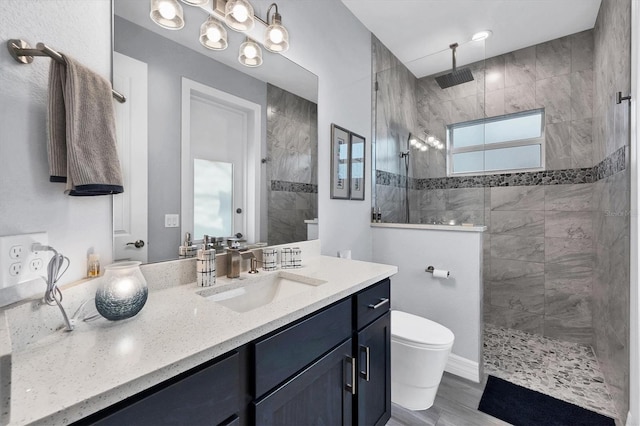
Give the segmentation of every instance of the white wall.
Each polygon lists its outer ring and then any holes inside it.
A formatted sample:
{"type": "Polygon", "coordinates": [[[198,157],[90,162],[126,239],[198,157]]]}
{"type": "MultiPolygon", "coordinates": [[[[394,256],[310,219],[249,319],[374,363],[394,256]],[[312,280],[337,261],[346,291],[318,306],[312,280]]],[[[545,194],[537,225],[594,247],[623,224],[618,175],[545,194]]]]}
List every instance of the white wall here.
{"type": "Polygon", "coordinates": [[[46,145],[46,107],[49,58],[36,58],[31,65],[20,65],[9,56],[5,46],[6,39],[23,38],[33,46],[40,41],[71,56],[110,79],[111,49],[111,4],[109,0],[80,1],[76,0],[1,0],[0,5],[0,38],[2,45],[0,52],[0,235],[45,231],[49,232],[49,244],[71,258],[71,266],[64,278],[64,282],[76,280],[86,275],[87,251],[92,248],[101,255],[102,264],[110,263],[112,258],[112,238],[111,197],[70,197],[63,194],[64,184],[49,182],[46,145]]]}
{"type": "MultiPolygon", "coordinates": [[[[48,183],[46,144],[46,94],[49,59],[37,58],[32,65],[18,65],[3,48],[0,54],[0,186],[0,235],[48,230],[50,243],[72,259],[72,266],[61,282],[66,283],[85,276],[86,252],[92,248],[100,254],[103,265],[112,260],[112,240],[111,197],[74,198],[63,195],[64,184],[48,183]]],[[[325,254],[334,255],[339,248],[350,248],[355,259],[369,260],[372,255],[369,222],[370,198],[369,181],[365,201],[329,200],[330,124],[336,123],[367,138],[367,169],[370,170],[371,117],[370,34],[339,0],[281,0],[277,4],[291,35],[290,58],[319,76],[319,106],[318,115],[319,137],[319,202],[320,236],[325,254]]],[[[41,41],[74,57],[106,77],[110,76],[111,52],[111,0],[1,0],[0,5],[0,40],[21,37],[34,44],[41,41]]],[[[257,0],[252,2],[261,17],[271,1],[257,0]]]]}
{"type": "MultiPolygon", "coordinates": [[[[366,176],[370,176],[371,164],[371,38],[370,33],[339,0],[279,0],[278,5],[283,21],[291,34],[291,48],[287,56],[319,77],[318,132],[319,231],[323,254],[335,256],[338,249],[352,249],[352,258],[360,260],[371,260],[372,254],[370,221],[371,195],[371,183],[369,178],[366,183],[364,201],[330,200],[330,127],[333,122],[366,138],[366,176]]],[[[252,2],[257,10],[265,11],[272,0],[260,0],[252,2]]]]}
{"type": "Polygon", "coordinates": [[[373,228],[374,262],[398,265],[399,271],[392,279],[391,290],[392,308],[430,319],[447,327],[455,334],[455,340],[452,352],[464,372],[450,371],[477,382],[481,361],[482,329],[482,232],[472,232],[386,228],[373,228]],[[448,269],[452,275],[448,280],[435,278],[424,270],[429,266],[433,266],[437,269],[448,269]]]}

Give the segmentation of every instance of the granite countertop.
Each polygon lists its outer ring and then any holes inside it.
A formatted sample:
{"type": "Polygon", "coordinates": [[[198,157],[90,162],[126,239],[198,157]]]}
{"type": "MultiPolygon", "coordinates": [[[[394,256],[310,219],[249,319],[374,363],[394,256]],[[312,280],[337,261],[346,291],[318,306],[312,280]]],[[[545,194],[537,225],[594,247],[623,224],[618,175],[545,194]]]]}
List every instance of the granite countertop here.
{"type": "MultiPolygon", "coordinates": [[[[323,256],[314,256],[305,261],[302,268],[286,271],[327,281],[326,283],[285,299],[242,314],[230,310],[197,294],[201,289],[195,283],[164,288],[150,292],[146,306],[136,317],[120,322],[112,322],[102,319],[92,322],[81,322],[72,333],[57,331],[12,353],[12,372],[10,424],[67,424],[86,416],[229,351],[390,276],[396,273],[398,267],[323,256]]],[[[228,283],[228,278],[219,278],[216,286],[228,283]]],[[[267,275],[276,272],[260,272],[267,275]]]]}

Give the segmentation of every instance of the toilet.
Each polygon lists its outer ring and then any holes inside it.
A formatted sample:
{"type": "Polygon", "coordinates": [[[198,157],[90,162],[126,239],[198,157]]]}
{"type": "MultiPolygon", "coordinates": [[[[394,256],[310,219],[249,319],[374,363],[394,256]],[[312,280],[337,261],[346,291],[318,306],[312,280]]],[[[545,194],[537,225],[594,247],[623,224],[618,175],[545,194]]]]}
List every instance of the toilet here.
{"type": "Polygon", "coordinates": [[[419,316],[400,311],[391,310],[391,398],[392,402],[411,410],[426,410],[432,406],[454,341],[454,334],[447,328],[435,322],[419,316]]]}

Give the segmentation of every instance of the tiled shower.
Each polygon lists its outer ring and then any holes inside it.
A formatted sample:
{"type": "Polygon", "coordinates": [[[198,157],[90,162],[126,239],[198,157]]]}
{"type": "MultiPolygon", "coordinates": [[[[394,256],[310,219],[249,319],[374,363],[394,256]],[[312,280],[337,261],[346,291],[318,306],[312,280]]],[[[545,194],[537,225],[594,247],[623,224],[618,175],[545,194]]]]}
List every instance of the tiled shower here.
{"type": "Polygon", "coordinates": [[[594,28],[469,65],[475,81],[440,90],[433,77],[416,78],[377,39],[373,38],[374,78],[378,83],[374,106],[376,151],[375,166],[376,181],[375,204],[382,209],[384,222],[407,222],[405,202],[409,203],[409,223],[430,223],[469,222],[488,226],[484,236],[484,323],[593,347],[619,413],[626,414],[628,397],[629,317],[629,175],[628,171],[629,113],[628,103],[616,104],[614,93],[630,91],[630,0],[603,0],[594,28]],[[446,177],[445,151],[412,152],[408,175],[399,153],[406,150],[408,134],[425,128],[444,141],[447,124],[535,109],[545,108],[545,171],[481,176],[446,177]]]}
{"type": "Polygon", "coordinates": [[[318,218],[317,181],[317,104],[268,83],[267,88],[267,156],[264,160],[267,175],[268,233],[269,244],[282,244],[294,241],[303,241],[307,239],[305,220],[318,218]]]}

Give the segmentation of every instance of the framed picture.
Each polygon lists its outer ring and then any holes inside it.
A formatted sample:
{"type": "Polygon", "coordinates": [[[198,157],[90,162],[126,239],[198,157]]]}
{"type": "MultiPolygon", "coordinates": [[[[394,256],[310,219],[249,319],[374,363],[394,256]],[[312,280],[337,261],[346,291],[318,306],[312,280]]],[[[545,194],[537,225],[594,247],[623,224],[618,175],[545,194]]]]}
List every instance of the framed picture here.
{"type": "Polygon", "coordinates": [[[365,138],[351,132],[350,137],[350,199],[355,200],[365,200],[365,138]]]}
{"type": "Polygon", "coordinates": [[[351,186],[350,181],[350,132],[334,124],[331,124],[331,184],[330,197],[333,199],[349,199],[351,186]]]}

